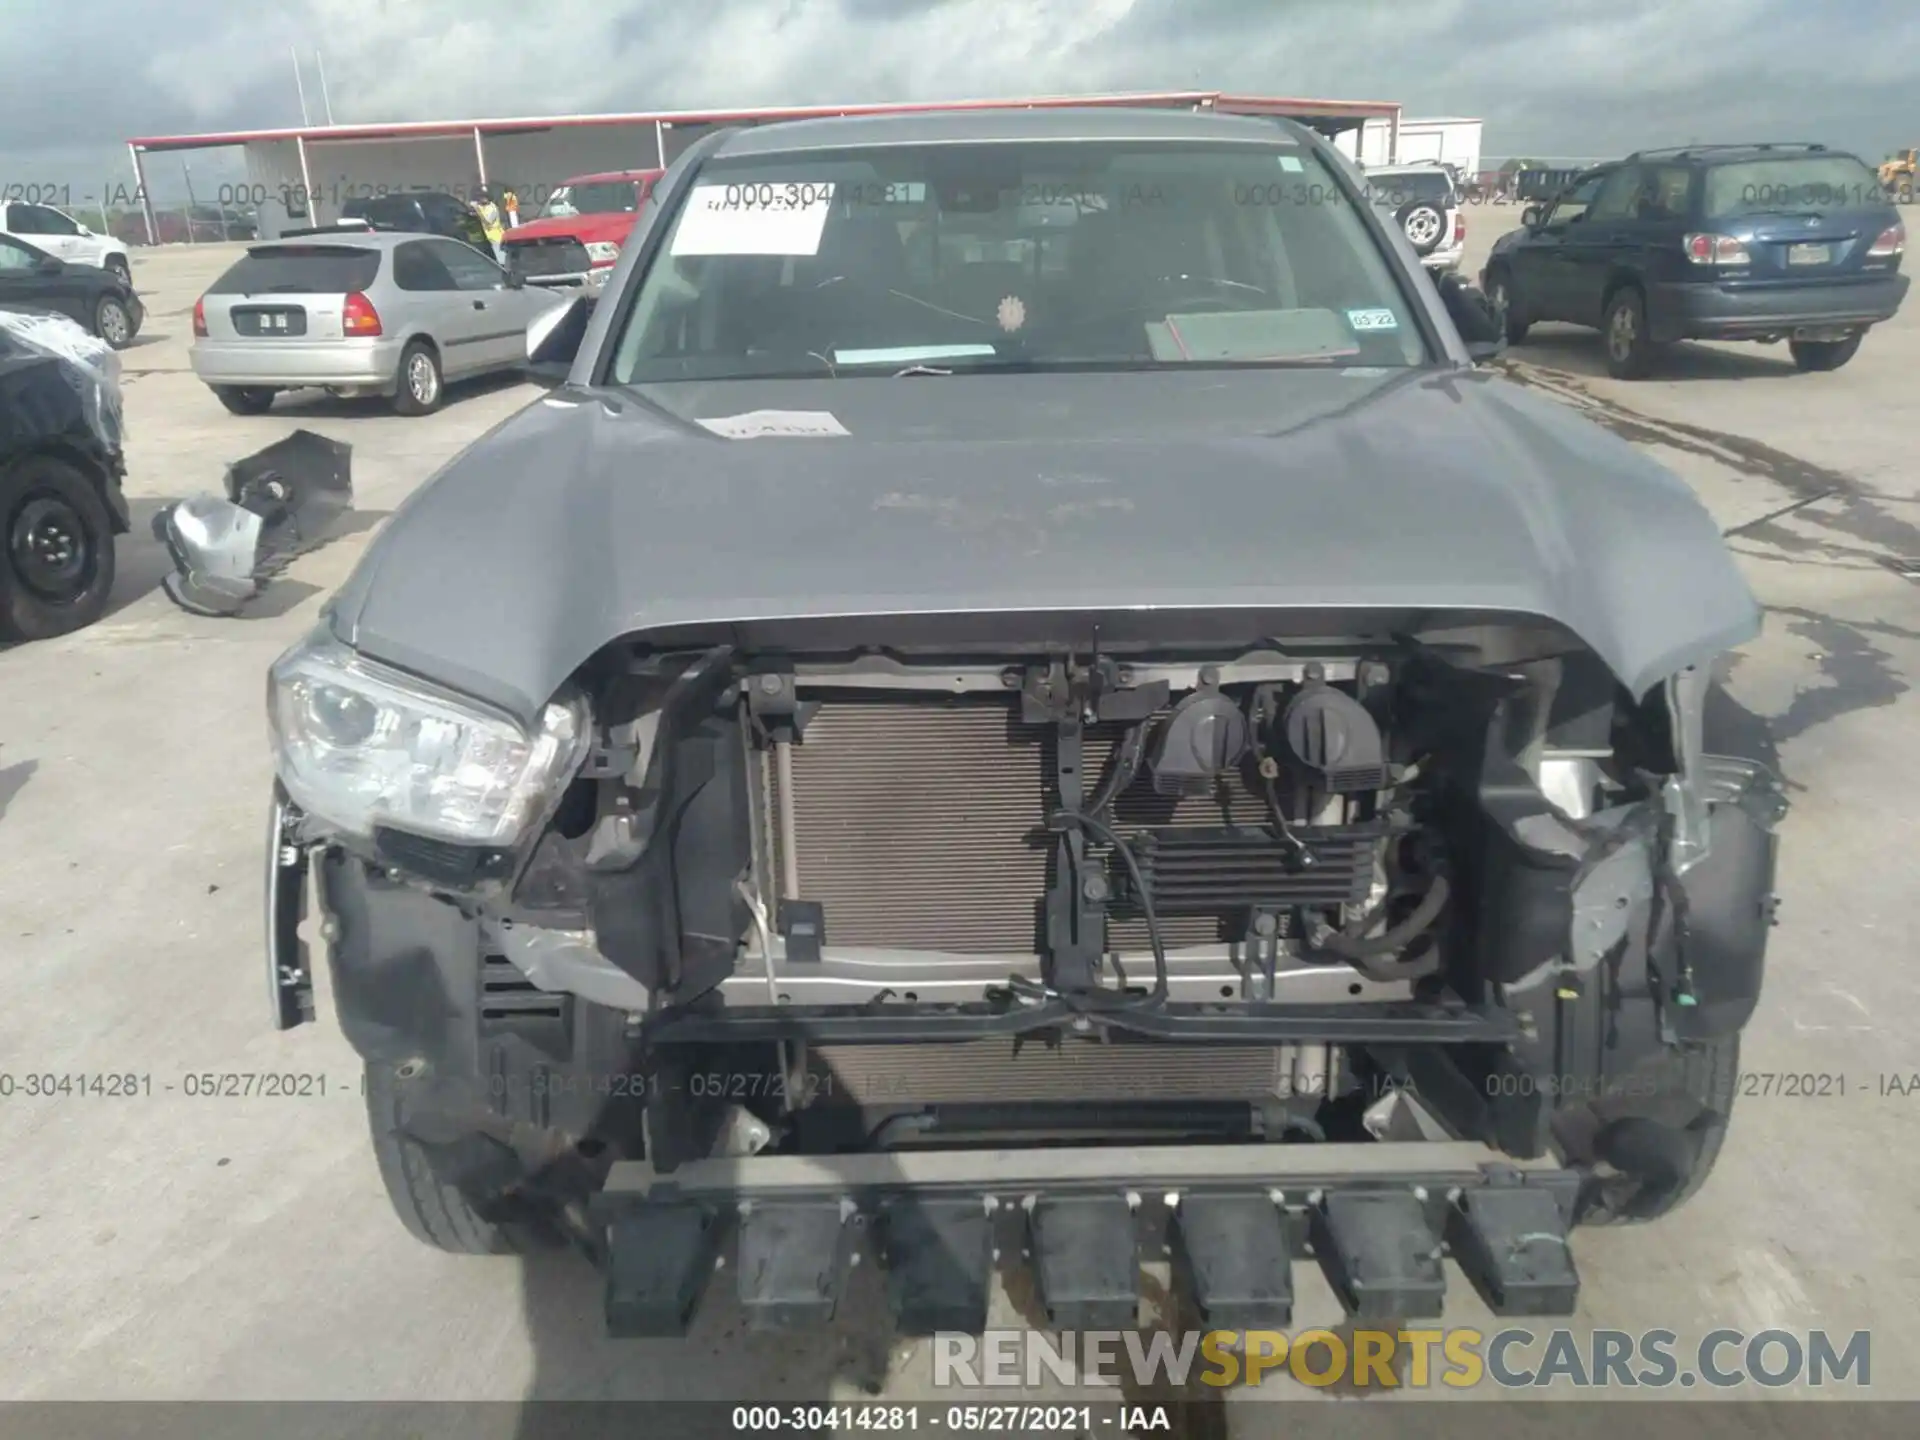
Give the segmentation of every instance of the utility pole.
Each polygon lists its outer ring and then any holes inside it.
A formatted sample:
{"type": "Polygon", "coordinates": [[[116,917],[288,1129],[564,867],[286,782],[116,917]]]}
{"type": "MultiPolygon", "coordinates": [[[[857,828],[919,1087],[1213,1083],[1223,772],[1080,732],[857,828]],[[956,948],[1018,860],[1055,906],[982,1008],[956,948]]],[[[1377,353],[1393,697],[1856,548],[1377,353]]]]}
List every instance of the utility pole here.
{"type": "Polygon", "coordinates": [[[303,128],[311,124],[304,92],[304,85],[296,46],[290,45],[290,55],[294,66],[297,91],[299,95],[303,128]]]}
{"type": "Polygon", "coordinates": [[[196,243],[194,228],[195,212],[197,204],[191,181],[190,164],[183,157],[182,162],[183,176],[189,198],[189,205],[185,218],[185,235],[187,244],[196,243]]]}
{"type": "Polygon", "coordinates": [[[335,124],[325,73],[322,52],[316,49],[315,60],[320,86],[326,122],[329,127],[335,124]]]}

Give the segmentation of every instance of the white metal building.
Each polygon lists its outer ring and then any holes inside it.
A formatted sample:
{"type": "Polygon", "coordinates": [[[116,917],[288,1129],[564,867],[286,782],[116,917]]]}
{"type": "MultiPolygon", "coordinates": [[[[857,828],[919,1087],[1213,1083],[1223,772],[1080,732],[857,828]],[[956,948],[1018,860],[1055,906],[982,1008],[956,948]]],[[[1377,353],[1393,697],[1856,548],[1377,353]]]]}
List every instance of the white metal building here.
{"type": "MultiPolygon", "coordinates": [[[[1329,135],[1349,154],[1357,152],[1362,126],[1383,135],[1386,155],[1394,153],[1401,106],[1388,102],[1297,99],[1196,91],[725,111],[686,111],[338,126],[139,138],[128,145],[143,197],[148,193],[143,158],[151,154],[244,146],[248,179],[245,187],[232,187],[220,200],[244,208],[285,206],[322,224],[336,217],[342,200],[397,189],[434,189],[466,194],[479,185],[514,188],[525,212],[537,210],[554,188],[573,175],[669,165],[686,147],[715,127],[827,116],[934,110],[1098,106],[1144,106],[1292,117],[1329,135]],[[311,208],[300,204],[302,196],[315,197],[311,208]]],[[[146,217],[150,240],[157,230],[149,199],[146,217]]]]}
{"type": "Polygon", "coordinates": [[[1360,133],[1360,162],[1368,167],[1393,163],[1440,162],[1458,167],[1465,174],[1474,175],[1480,171],[1483,120],[1464,118],[1400,119],[1396,127],[1389,126],[1383,118],[1369,118],[1360,133]]]}

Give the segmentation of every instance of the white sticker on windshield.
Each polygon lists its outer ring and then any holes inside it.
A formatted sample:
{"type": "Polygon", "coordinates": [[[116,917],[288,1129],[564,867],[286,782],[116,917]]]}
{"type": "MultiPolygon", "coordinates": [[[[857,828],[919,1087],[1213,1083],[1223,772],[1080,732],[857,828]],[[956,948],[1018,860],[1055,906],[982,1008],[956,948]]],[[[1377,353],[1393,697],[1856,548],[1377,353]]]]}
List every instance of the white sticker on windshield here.
{"type": "Polygon", "coordinates": [[[829,412],[762,410],[729,417],[702,418],[696,422],[716,435],[731,439],[847,437],[851,433],[829,412]]]}
{"type": "Polygon", "coordinates": [[[906,364],[953,358],[992,357],[996,355],[995,347],[989,344],[956,344],[858,349],[837,349],[832,353],[836,364],[878,364],[885,363],[906,364]]]}
{"type": "Polygon", "coordinates": [[[834,184],[824,183],[772,183],[696,186],[676,226],[670,253],[677,256],[737,255],[816,256],[834,195],[834,184]]]}
{"type": "Polygon", "coordinates": [[[1282,170],[1294,173],[1303,172],[1303,162],[1297,157],[1289,155],[1282,155],[1277,157],[1279,166],[1282,170]]]}
{"type": "Polygon", "coordinates": [[[1375,331],[1392,331],[1398,328],[1397,316],[1389,309],[1348,309],[1345,313],[1349,326],[1357,333],[1375,331]]]}

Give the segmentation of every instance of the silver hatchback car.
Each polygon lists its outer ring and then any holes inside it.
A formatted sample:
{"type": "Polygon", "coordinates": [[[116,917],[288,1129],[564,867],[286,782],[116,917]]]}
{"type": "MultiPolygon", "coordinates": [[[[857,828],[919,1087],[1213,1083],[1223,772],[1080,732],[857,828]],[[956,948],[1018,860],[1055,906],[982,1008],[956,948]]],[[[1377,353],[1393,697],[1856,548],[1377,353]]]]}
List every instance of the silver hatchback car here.
{"type": "Polygon", "coordinates": [[[399,414],[423,415],[440,407],[448,381],[524,366],[527,325],[565,300],[533,289],[478,250],[457,240],[420,233],[314,232],[252,246],[194,305],[191,362],[194,372],[233,414],[264,414],[279,391],[319,386],[339,394],[390,395],[399,414]]]}

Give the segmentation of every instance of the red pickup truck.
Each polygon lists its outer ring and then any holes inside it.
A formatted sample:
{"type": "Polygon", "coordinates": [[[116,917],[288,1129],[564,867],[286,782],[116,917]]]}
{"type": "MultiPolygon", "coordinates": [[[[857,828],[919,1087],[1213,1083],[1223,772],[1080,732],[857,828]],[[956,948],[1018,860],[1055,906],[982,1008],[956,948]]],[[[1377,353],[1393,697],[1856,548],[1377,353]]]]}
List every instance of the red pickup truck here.
{"type": "Polygon", "coordinates": [[[538,217],[507,231],[503,243],[508,265],[533,286],[598,290],[611,272],[653,186],[664,171],[649,169],[600,173],[573,178],[555,190],[538,217]]]}

